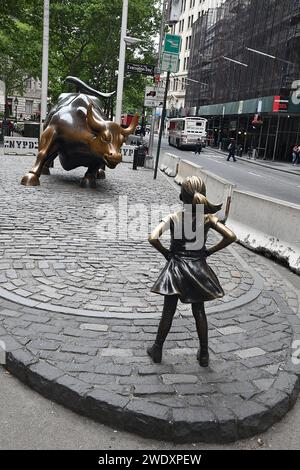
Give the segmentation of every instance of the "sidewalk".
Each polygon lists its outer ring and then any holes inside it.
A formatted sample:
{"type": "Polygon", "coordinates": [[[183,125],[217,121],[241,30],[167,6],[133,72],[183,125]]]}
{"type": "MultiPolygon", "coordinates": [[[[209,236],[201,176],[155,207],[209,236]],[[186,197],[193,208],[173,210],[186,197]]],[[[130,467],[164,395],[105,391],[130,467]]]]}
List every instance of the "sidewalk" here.
{"type": "MultiPolygon", "coordinates": [[[[300,164],[295,166],[292,165],[292,163],[289,163],[277,161],[264,160],[260,159],[255,160],[247,158],[246,154],[242,157],[236,157],[238,160],[268,168],[269,168],[287,173],[298,175],[300,176],[300,164]]],[[[214,147],[207,147],[207,149],[210,149],[225,156],[229,156],[227,151],[220,150],[214,147]]]]}
{"type": "Polygon", "coordinates": [[[19,183],[21,177],[30,167],[33,157],[2,156],[0,178],[0,339],[8,350],[6,367],[21,380],[48,398],[103,423],[148,437],[184,442],[226,442],[254,435],[265,430],[285,415],[296,401],[300,371],[291,361],[291,343],[300,333],[298,297],[293,288],[265,263],[263,258],[237,245],[211,258],[210,263],[217,274],[226,294],[222,300],[208,303],[207,308],[209,326],[211,363],[207,370],[200,368],[196,360],[198,344],[190,307],[181,305],[165,347],[163,363],[155,366],[146,354],[146,347],[153,342],[162,308],[163,298],[150,293],[150,289],[165,261],[151,248],[146,239],[135,243],[129,239],[111,240],[99,236],[99,229],[103,224],[101,204],[112,204],[118,213],[120,196],[127,196],[129,205],[137,202],[149,207],[152,203],[170,205],[177,202],[178,193],[162,174],[154,182],[152,172],[143,169],[133,172],[130,165],[122,164],[115,170],[107,171],[107,179],[98,182],[97,190],[90,191],[79,188],[79,178],[85,173],[82,168],[69,173],[65,172],[56,164],[52,176],[42,176],[40,188],[24,188],[19,183]]]}

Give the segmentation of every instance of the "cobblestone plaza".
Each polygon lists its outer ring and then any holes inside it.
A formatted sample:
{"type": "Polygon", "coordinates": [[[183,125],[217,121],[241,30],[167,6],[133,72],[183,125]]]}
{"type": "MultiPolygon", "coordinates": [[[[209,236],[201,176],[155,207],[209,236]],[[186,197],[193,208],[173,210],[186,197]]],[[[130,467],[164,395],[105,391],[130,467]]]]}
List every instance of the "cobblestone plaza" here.
{"type": "Polygon", "coordinates": [[[150,170],[141,169],[134,171],[125,162],[112,171],[107,170],[107,179],[98,182],[96,191],[79,188],[82,168],[67,174],[56,164],[51,176],[42,176],[40,188],[25,188],[20,185],[21,177],[31,165],[33,157],[1,156],[0,191],[0,339],[7,347],[7,368],[26,383],[43,394],[79,412],[108,424],[149,436],[182,441],[227,441],[249,436],[266,429],[287,413],[297,397],[298,371],[291,361],[293,341],[300,332],[300,321],[296,314],[298,310],[298,296],[292,286],[278,275],[262,257],[235,244],[219,255],[213,256],[208,260],[218,276],[226,294],[224,299],[207,303],[211,364],[207,370],[200,368],[196,358],[198,341],[189,305],[181,305],[167,341],[162,365],[153,365],[145,351],[154,339],[164,299],[149,292],[165,260],[150,247],[146,237],[137,241],[119,235],[116,239],[103,236],[101,210],[103,203],[119,210],[120,198],[127,197],[128,206],[138,203],[150,208],[153,203],[167,207],[178,202],[178,189],[161,174],[156,182],[150,170]]]}

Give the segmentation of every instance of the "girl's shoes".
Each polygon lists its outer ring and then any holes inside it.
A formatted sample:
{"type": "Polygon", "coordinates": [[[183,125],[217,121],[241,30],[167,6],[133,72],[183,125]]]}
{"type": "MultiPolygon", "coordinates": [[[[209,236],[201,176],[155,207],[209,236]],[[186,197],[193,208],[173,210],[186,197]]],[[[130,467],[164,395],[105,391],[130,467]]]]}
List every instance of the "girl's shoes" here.
{"type": "Polygon", "coordinates": [[[147,349],[147,353],[152,359],[154,363],[161,363],[162,359],[162,347],[156,343],[155,342],[152,346],[147,349]]]}
{"type": "Polygon", "coordinates": [[[201,367],[208,367],[209,363],[209,354],[207,348],[201,348],[203,349],[199,349],[197,355],[197,360],[198,360],[201,367]]]}

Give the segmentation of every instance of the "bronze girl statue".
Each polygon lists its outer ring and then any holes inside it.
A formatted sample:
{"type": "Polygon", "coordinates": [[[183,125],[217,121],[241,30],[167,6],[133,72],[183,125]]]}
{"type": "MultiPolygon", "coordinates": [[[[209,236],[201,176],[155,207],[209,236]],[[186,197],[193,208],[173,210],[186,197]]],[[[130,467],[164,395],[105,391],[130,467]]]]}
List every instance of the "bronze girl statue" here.
{"type": "Polygon", "coordinates": [[[192,303],[192,311],[195,321],[200,344],[197,356],[200,366],[207,367],[209,363],[208,342],[208,330],[204,302],[223,297],[224,293],[215,274],[206,261],[207,257],[221,250],[237,240],[235,234],[222,223],[218,219],[214,214],[220,210],[223,205],[212,205],[206,197],[206,188],[204,183],[200,178],[193,176],[186,179],[182,185],[180,198],[184,205],[184,209],[170,215],[163,219],[149,237],[149,241],[168,261],[154,285],[151,291],[164,296],[164,307],[155,342],[146,352],[156,364],[161,362],[163,345],[169,332],[179,299],[184,303],[192,303]],[[209,229],[213,229],[223,236],[222,240],[208,249],[205,246],[209,229]],[[160,243],[159,238],[168,229],[171,233],[171,244],[169,250],[160,243]],[[187,236],[185,227],[191,224],[193,237],[187,236]]]}

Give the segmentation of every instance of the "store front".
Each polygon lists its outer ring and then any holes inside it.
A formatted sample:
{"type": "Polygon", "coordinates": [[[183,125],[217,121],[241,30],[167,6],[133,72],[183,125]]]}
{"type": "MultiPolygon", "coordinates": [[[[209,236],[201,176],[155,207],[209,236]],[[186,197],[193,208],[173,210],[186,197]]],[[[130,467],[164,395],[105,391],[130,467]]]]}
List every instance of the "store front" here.
{"type": "Polygon", "coordinates": [[[290,98],[275,96],[270,96],[244,101],[205,106],[197,108],[197,116],[207,117],[208,121],[208,131],[209,141],[211,145],[219,146],[220,144],[227,149],[230,138],[235,138],[243,154],[255,148],[259,158],[270,160],[287,161],[291,160],[292,148],[296,143],[300,145],[300,103],[295,104],[290,98]]]}

